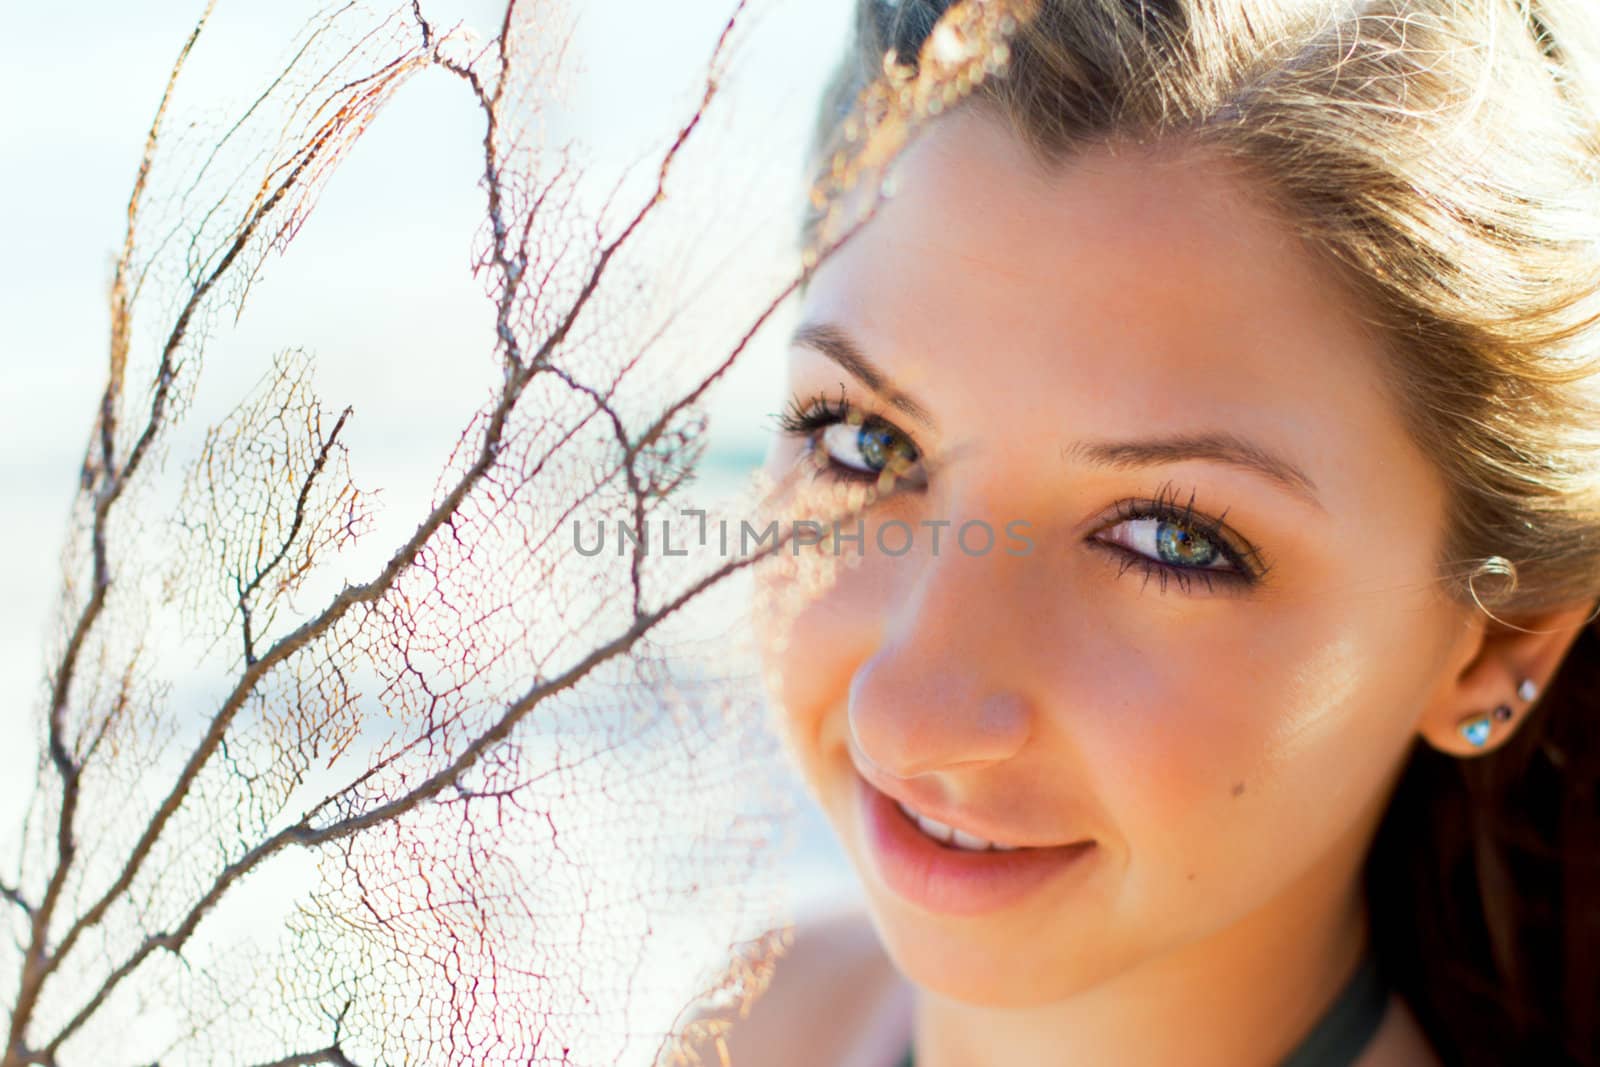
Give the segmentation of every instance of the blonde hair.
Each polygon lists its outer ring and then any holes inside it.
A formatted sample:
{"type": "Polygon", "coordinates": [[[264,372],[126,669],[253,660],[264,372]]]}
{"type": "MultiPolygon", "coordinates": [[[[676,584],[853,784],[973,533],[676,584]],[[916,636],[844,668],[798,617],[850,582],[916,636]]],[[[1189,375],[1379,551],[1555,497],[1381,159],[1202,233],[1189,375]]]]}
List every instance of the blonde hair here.
{"type": "MultiPolygon", "coordinates": [[[[1600,598],[1600,16],[1595,0],[1036,0],[1010,40],[1004,71],[973,86],[965,103],[1003,120],[1045,167],[1088,145],[1119,140],[1172,143],[1221,153],[1237,163],[1350,291],[1387,350],[1386,381],[1414,439],[1443,475],[1449,501],[1437,572],[1446,594],[1495,615],[1572,605],[1600,598]]],[[[1591,914],[1600,895],[1600,813],[1593,798],[1600,757],[1600,627],[1586,627],[1544,697],[1507,745],[1480,760],[1452,760],[1417,745],[1368,863],[1368,897],[1387,972],[1451,1063],[1549,1062],[1600,1062],[1600,927],[1591,914]],[[1553,877],[1548,893],[1527,882],[1553,877]]],[[[861,0],[853,42],[824,97],[810,160],[819,176],[846,145],[844,127],[890,52],[912,67],[947,7],[941,0],[861,0]]],[[[801,240],[813,240],[820,216],[815,200],[802,217],[801,240]]]]}

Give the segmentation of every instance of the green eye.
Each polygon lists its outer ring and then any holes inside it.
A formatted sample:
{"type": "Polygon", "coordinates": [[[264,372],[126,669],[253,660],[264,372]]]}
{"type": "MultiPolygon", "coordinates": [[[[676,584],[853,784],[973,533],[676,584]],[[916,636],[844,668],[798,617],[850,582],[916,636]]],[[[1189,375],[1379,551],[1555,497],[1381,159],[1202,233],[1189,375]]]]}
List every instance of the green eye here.
{"type": "Polygon", "coordinates": [[[780,432],[804,440],[820,474],[839,479],[877,483],[886,490],[893,485],[913,489],[925,486],[926,476],[919,468],[921,454],[910,436],[890,422],[876,415],[865,415],[841,397],[836,404],[820,395],[803,404],[798,397],[791,400],[789,408],[777,419],[780,432]]]}
{"type": "Polygon", "coordinates": [[[1192,569],[1236,570],[1237,566],[1226,548],[1206,533],[1203,525],[1196,519],[1183,520],[1180,515],[1155,512],[1131,515],[1109,528],[1115,532],[1110,540],[1146,559],[1165,566],[1192,569]]]}
{"type": "Polygon", "coordinates": [[[1180,525],[1165,521],[1156,521],[1154,533],[1154,547],[1161,560],[1168,563],[1202,566],[1209,566],[1222,557],[1216,546],[1202,534],[1197,534],[1180,525]]]}
{"type": "Polygon", "coordinates": [[[897,475],[904,474],[918,459],[917,450],[905,434],[881,419],[868,418],[858,426],[843,422],[828,426],[822,433],[822,444],[828,455],[843,466],[869,474],[878,474],[887,470],[897,475]]]}
{"type": "Polygon", "coordinates": [[[1244,590],[1262,579],[1268,567],[1258,550],[1238,535],[1226,532],[1221,520],[1208,517],[1195,510],[1192,492],[1188,504],[1179,504],[1172,486],[1164,486],[1155,499],[1118,502],[1116,509],[1118,520],[1099,530],[1089,543],[1121,557],[1123,570],[1137,566],[1147,577],[1159,577],[1163,591],[1170,578],[1188,593],[1197,578],[1210,590],[1216,585],[1244,590]]]}

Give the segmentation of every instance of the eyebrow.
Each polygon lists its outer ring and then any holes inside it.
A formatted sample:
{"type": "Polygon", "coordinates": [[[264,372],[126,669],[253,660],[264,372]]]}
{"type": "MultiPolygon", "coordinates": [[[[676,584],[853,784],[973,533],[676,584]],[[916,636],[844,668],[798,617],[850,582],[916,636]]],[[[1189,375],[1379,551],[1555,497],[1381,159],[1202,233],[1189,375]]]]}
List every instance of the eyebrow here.
{"type": "MultiPolygon", "coordinates": [[[[1326,511],[1317,496],[1315,483],[1300,466],[1252,441],[1229,431],[1193,431],[1122,440],[1079,440],[1061,449],[1062,459],[1076,459],[1102,468],[1131,470],[1195,460],[1222,463],[1258,474],[1320,511],[1326,511]]],[[[890,404],[931,430],[937,426],[927,408],[894,385],[841,328],[829,323],[807,323],[798,328],[789,343],[811,348],[839,365],[890,404]]]]}
{"type": "Polygon", "coordinates": [[[1180,433],[1132,440],[1081,440],[1062,449],[1062,458],[1077,457],[1100,466],[1122,470],[1138,469],[1188,460],[1212,461],[1237,467],[1263,476],[1320,511],[1326,511],[1316,494],[1315,484],[1300,467],[1253,442],[1226,431],[1180,433]]]}
{"type": "Polygon", "coordinates": [[[927,408],[891,384],[887,377],[840,328],[828,323],[808,323],[798,327],[789,344],[811,348],[840,366],[895,408],[906,413],[929,430],[937,430],[937,425],[927,408]]]}

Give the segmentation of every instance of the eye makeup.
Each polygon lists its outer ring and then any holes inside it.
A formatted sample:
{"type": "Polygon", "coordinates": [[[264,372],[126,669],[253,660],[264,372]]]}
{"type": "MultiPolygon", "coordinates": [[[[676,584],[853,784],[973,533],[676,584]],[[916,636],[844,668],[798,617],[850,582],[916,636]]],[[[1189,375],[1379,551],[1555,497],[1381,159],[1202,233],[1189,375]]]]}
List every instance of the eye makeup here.
{"type": "Polygon", "coordinates": [[[1146,579],[1158,577],[1162,593],[1169,578],[1188,594],[1196,580],[1203,582],[1210,593],[1218,582],[1230,591],[1241,591],[1258,583],[1268,568],[1256,548],[1226,529],[1221,518],[1212,519],[1195,511],[1193,489],[1186,503],[1180,505],[1176,484],[1168,481],[1158,491],[1154,499],[1120,501],[1114,506],[1118,520],[1108,528],[1137,523],[1147,524],[1142,542],[1153,542],[1153,551],[1148,553],[1093,537],[1089,543],[1104,549],[1119,552],[1126,560],[1118,575],[1131,566],[1140,566],[1146,579]],[[1228,566],[1193,565],[1184,555],[1199,555],[1209,564],[1221,562],[1228,566]],[[1169,553],[1178,557],[1176,563],[1161,557],[1169,553]]]}
{"type": "MultiPolygon", "coordinates": [[[[1115,520],[1099,527],[1088,543],[1122,561],[1117,576],[1137,567],[1147,580],[1157,577],[1162,594],[1171,580],[1186,594],[1193,594],[1198,581],[1209,592],[1242,592],[1259,583],[1269,567],[1256,547],[1226,527],[1221,517],[1214,519],[1196,510],[1194,490],[1182,504],[1175,483],[1167,482],[1149,499],[1120,500],[1114,507],[1115,520]],[[1138,527],[1138,533],[1120,540],[1105,540],[1101,532],[1122,527],[1138,527]]],[[[822,453],[818,475],[844,482],[878,482],[892,463],[899,483],[912,468],[920,465],[921,453],[911,436],[887,419],[860,411],[848,400],[841,385],[837,401],[821,393],[809,397],[793,396],[775,422],[780,433],[802,440],[809,454],[822,453]]]]}

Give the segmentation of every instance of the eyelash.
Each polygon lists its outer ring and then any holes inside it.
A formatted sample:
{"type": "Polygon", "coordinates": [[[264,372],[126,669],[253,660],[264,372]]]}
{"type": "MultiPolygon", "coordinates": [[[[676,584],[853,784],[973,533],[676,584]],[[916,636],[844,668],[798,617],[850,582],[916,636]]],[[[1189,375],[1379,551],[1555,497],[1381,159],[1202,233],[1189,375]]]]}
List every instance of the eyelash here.
{"type": "MultiPolygon", "coordinates": [[[[839,401],[833,402],[819,393],[802,403],[798,396],[791,398],[785,411],[777,416],[777,424],[780,430],[787,435],[803,439],[809,450],[816,450],[818,432],[846,420],[856,409],[845,397],[842,384],[839,401]]],[[[880,476],[876,473],[858,470],[832,461],[830,456],[830,462],[818,466],[816,473],[840,481],[854,481],[875,484],[880,476]]],[[[875,415],[862,413],[859,420],[862,426],[883,426],[910,441],[910,436],[887,420],[875,415]]]]}
{"type": "MultiPolygon", "coordinates": [[[[1119,577],[1130,567],[1140,568],[1146,581],[1157,576],[1163,594],[1170,578],[1188,595],[1197,577],[1204,581],[1208,592],[1214,591],[1214,580],[1228,590],[1240,591],[1259,582],[1268,569],[1257,550],[1246,542],[1241,550],[1222,532],[1222,516],[1215,520],[1195,513],[1193,490],[1186,504],[1178,504],[1178,488],[1170,481],[1159,488],[1154,499],[1120,501],[1115,505],[1116,521],[1108,525],[1140,519],[1156,519],[1201,535],[1235,570],[1223,570],[1207,567],[1185,567],[1166,563],[1112,542],[1093,540],[1089,543],[1118,555],[1124,562],[1117,572],[1119,577]]],[[[856,409],[846,400],[842,387],[837,403],[819,393],[804,401],[798,396],[792,397],[785,410],[776,417],[778,429],[786,435],[803,439],[809,449],[815,449],[817,432],[845,420],[856,409]]],[[[818,473],[837,480],[875,482],[878,475],[830,462],[818,469],[818,473]]],[[[864,415],[863,425],[884,425],[910,442],[910,435],[879,416],[864,415]]]]}
{"type": "Polygon", "coordinates": [[[1096,540],[1089,543],[1117,554],[1127,560],[1118,572],[1119,576],[1130,566],[1140,566],[1147,582],[1151,576],[1159,577],[1163,593],[1169,578],[1176,580],[1185,593],[1189,593],[1196,577],[1204,581],[1208,592],[1212,592],[1214,579],[1229,591],[1241,591],[1259,582],[1268,569],[1253,545],[1239,550],[1223,532],[1222,523],[1226,510],[1215,520],[1195,513],[1195,493],[1191,489],[1187,503],[1178,504],[1179,489],[1170,481],[1161,486],[1152,500],[1119,501],[1114,508],[1118,522],[1142,519],[1156,519],[1199,534],[1236,569],[1224,570],[1206,567],[1184,567],[1165,563],[1120,545],[1096,540]]]}

